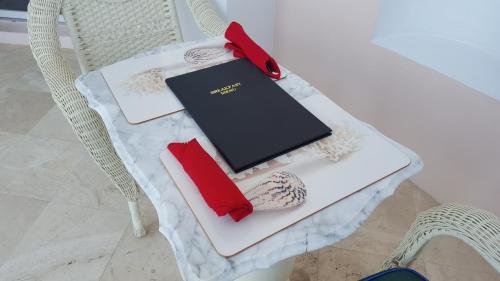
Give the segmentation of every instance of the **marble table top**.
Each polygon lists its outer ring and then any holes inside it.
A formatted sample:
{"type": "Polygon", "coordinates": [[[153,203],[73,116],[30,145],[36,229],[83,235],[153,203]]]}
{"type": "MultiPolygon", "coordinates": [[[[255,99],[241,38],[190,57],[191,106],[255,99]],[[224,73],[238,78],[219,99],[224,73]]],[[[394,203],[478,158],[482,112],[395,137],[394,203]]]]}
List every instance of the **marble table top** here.
{"type": "MultiPolygon", "coordinates": [[[[99,70],[80,76],[76,81],[76,87],[88,99],[89,105],[101,115],[117,153],[155,207],[159,220],[159,230],[169,241],[175,254],[181,274],[186,281],[230,281],[240,276],[258,269],[267,268],[277,262],[293,256],[334,244],[352,234],[384,199],[392,195],[399,184],[422,169],[423,165],[421,159],[412,151],[390,140],[395,146],[410,157],[411,164],[398,172],[366,188],[279,232],[234,256],[227,258],[218,254],[213,247],[185,201],[160,161],[159,156],[160,151],[165,150],[165,144],[175,141],[183,141],[203,134],[189,114],[184,111],[135,125],[128,124],[99,70]]],[[[299,100],[303,98],[321,93],[298,76],[287,70],[288,77],[276,82],[292,96],[299,100]]],[[[195,41],[163,46],[137,56],[141,57],[195,44],[195,41]]]]}

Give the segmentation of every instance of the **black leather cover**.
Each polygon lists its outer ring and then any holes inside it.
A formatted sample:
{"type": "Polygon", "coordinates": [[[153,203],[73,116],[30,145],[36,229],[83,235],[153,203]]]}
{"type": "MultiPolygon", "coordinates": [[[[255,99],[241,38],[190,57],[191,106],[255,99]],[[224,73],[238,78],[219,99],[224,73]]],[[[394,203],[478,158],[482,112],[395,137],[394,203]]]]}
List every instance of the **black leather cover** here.
{"type": "Polygon", "coordinates": [[[235,172],[239,172],[327,136],[331,135],[331,130],[268,77],[246,59],[239,59],[233,61],[197,71],[166,79],[166,83],[175,94],[210,140],[235,172]]]}

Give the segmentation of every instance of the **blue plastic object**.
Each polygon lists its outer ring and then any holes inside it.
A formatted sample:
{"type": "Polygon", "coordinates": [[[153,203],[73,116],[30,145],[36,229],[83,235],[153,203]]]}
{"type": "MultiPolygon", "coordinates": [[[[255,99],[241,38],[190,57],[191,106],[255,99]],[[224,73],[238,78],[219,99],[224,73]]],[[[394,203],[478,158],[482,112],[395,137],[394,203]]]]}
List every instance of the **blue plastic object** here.
{"type": "Polygon", "coordinates": [[[392,268],[372,275],[364,278],[359,281],[430,281],[415,270],[408,268],[392,268]]]}

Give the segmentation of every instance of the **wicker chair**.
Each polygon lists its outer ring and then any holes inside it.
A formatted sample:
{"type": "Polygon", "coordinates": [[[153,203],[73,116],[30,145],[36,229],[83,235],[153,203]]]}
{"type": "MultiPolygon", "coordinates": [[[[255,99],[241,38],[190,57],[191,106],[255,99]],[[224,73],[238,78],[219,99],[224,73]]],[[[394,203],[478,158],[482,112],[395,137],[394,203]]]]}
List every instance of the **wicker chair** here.
{"type": "Polygon", "coordinates": [[[384,270],[396,267],[406,267],[415,257],[420,249],[431,239],[436,236],[443,235],[449,235],[460,239],[477,251],[486,261],[500,273],[500,220],[492,213],[474,208],[455,204],[446,204],[429,209],[419,214],[416,220],[408,231],[400,244],[389,259],[386,260],[381,269],[384,270]]]}
{"type": "MultiPolygon", "coordinates": [[[[128,201],[135,234],[138,238],[146,234],[142,224],[138,204],[139,188],[114,150],[103,122],[98,114],[89,107],[86,100],[74,86],[75,76],[69,65],[63,58],[56,29],[59,15],[62,12],[71,36],[82,72],[88,72],[158,46],[183,41],[177,18],[174,0],[31,0],[28,7],[28,30],[32,52],[52,94],[54,100],[70,123],[75,133],[101,168],[112,180],[128,201]]],[[[201,31],[210,36],[221,35],[227,26],[217,15],[209,0],[186,0],[189,7],[201,31]]]]}

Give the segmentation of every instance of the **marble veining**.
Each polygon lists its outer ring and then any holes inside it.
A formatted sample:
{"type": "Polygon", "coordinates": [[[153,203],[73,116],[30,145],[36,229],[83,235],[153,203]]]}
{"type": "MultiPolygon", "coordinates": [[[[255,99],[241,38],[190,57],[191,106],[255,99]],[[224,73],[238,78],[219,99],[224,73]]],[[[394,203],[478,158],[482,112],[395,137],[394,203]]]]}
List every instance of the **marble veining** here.
{"type": "MultiPolygon", "coordinates": [[[[262,241],[237,255],[227,258],[219,255],[213,247],[160,161],[159,152],[165,149],[165,144],[175,141],[184,141],[203,134],[187,112],[180,112],[136,125],[129,124],[124,117],[99,71],[93,71],[79,77],[76,82],[76,86],[88,100],[90,106],[100,114],[109,132],[112,141],[119,156],[153,204],[158,214],[160,231],[168,240],[172,246],[183,279],[187,281],[229,281],[254,270],[268,267],[281,260],[333,244],[352,234],[384,199],[392,195],[399,184],[409,177],[420,171],[423,165],[418,155],[397,143],[390,141],[411,158],[411,164],[398,172],[329,207],[262,241]]],[[[287,70],[288,78],[276,82],[297,100],[313,95],[321,93],[298,76],[287,70]]],[[[177,48],[193,45],[197,42],[188,42],[179,44],[163,46],[136,57],[151,55],[177,48]]]]}

